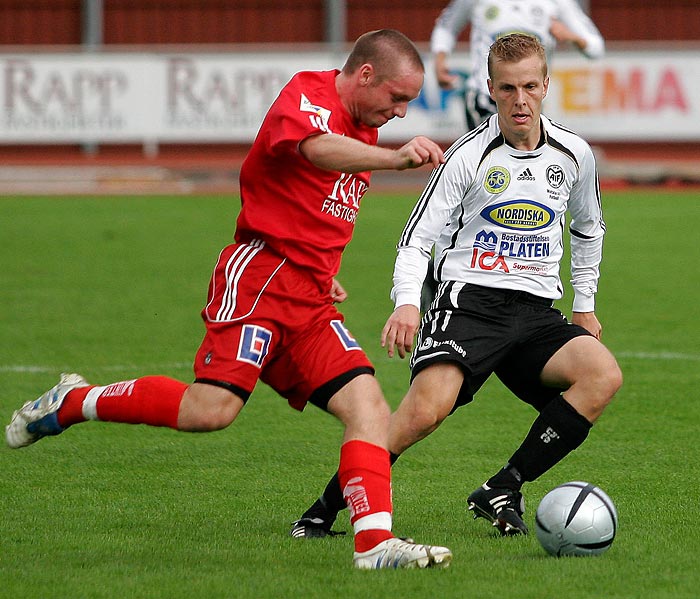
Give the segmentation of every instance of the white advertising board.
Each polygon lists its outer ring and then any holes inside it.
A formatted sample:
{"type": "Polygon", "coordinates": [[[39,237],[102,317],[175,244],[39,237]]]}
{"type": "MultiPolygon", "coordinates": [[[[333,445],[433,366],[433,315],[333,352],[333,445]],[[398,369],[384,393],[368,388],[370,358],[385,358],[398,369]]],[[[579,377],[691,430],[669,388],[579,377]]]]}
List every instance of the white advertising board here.
{"type": "MultiPolygon", "coordinates": [[[[196,143],[203,142],[249,143],[253,140],[263,116],[283,84],[298,70],[340,68],[345,56],[319,51],[281,52],[235,52],[211,53],[112,53],[0,54],[0,96],[3,100],[0,118],[0,144],[59,143],[196,143]]],[[[662,52],[638,51],[610,52],[600,61],[589,61],[572,52],[556,55],[545,113],[592,141],[700,141],[700,51],[677,51],[662,52]]],[[[426,54],[427,81],[420,97],[410,105],[406,119],[396,119],[381,129],[381,140],[398,143],[420,133],[447,144],[464,132],[463,105],[458,93],[439,90],[433,77],[430,57],[426,54]]],[[[454,67],[467,72],[464,52],[454,56],[454,67]]]]}
{"type": "MultiPolygon", "coordinates": [[[[543,110],[548,116],[580,134],[591,142],[634,141],[700,141],[700,51],[630,52],[609,52],[603,60],[590,61],[575,53],[560,53],[554,59],[549,90],[543,110]]],[[[418,131],[444,141],[465,128],[462,100],[457,93],[440,91],[429,70],[423,93],[413,104],[403,122],[393,120],[383,128],[383,139],[406,138],[418,131]]],[[[453,65],[457,71],[468,72],[468,65],[454,60],[453,65]]]]}

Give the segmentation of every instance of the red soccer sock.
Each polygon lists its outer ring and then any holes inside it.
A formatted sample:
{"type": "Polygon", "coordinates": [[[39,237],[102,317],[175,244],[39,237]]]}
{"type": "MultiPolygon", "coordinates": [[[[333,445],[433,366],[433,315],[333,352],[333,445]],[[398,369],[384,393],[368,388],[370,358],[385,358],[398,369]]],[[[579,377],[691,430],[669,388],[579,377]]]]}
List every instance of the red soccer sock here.
{"type": "Polygon", "coordinates": [[[74,389],[67,394],[61,407],[57,413],[58,424],[65,428],[76,423],[88,420],[95,420],[170,427],[176,429],[180,404],[187,385],[179,381],[162,376],[147,376],[138,379],[114,383],[106,386],[91,386],[74,389]]]}
{"type": "Polygon", "coordinates": [[[389,454],[387,450],[367,442],[356,440],[352,440],[342,445],[340,458],[339,479],[341,488],[350,512],[350,518],[355,534],[355,552],[365,552],[385,540],[394,536],[391,531],[392,523],[391,478],[389,454]]]}

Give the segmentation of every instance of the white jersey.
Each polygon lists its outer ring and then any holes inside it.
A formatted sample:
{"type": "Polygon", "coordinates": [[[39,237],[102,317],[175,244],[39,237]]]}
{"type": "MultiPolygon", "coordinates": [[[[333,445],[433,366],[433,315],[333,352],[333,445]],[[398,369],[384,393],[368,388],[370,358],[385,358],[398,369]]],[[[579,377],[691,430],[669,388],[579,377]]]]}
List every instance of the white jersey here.
{"type": "Polygon", "coordinates": [[[594,310],[605,225],[603,221],[597,173],[593,151],[582,138],[543,116],[541,144],[532,151],[517,150],[506,143],[498,125],[498,115],[494,115],[476,129],[459,138],[445,153],[445,163],[433,171],[425,188],[410,216],[397,246],[392,297],[397,307],[406,304],[420,306],[421,289],[433,248],[436,282],[452,281],[527,292],[537,296],[554,300],[564,296],[559,271],[563,254],[566,211],[570,218],[571,269],[575,312],[588,312],[594,310]]]}
{"type": "Polygon", "coordinates": [[[487,60],[490,47],[498,37],[512,33],[525,33],[535,36],[544,46],[549,64],[557,42],[549,31],[552,19],[557,19],[587,42],[584,54],[590,58],[599,58],[605,53],[604,40],[597,28],[575,0],[452,0],[438,17],[431,36],[431,50],[434,54],[440,52],[451,53],[462,30],[471,22],[470,44],[471,75],[467,81],[467,87],[488,95],[487,80],[487,60]]]}

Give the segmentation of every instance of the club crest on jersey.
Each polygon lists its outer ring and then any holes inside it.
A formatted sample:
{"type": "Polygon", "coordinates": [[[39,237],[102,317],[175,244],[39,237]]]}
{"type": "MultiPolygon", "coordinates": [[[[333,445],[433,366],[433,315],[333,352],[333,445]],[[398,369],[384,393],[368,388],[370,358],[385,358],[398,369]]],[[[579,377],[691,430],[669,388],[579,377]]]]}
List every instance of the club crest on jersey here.
{"type": "Polygon", "coordinates": [[[555,164],[549,166],[546,170],[546,177],[549,184],[553,188],[557,189],[564,183],[565,179],[565,175],[564,171],[561,166],[555,164]]]}
{"type": "Polygon", "coordinates": [[[237,360],[246,362],[260,368],[269,350],[270,343],[272,339],[272,332],[262,327],[255,325],[244,325],[242,331],[238,349],[237,360]]]}
{"type": "Polygon", "coordinates": [[[490,167],[486,174],[484,183],[484,187],[487,192],[494,194],[503,192],[509,185],[511,179],[510,174],[506,168],[499,166],[490,167]]]}
{"type": "Polygon", "coordinates": [[[483,218],[491,223],[513,230],[522,230],[531,231],[541,229],[550,224],[554,218],[554,212],[549,208],[531,200],[519,199],[500,203],[495,205],[488,206],[480,213],[483,218]]]}
{"type": "Polygon", "coordinates": [[[328,124],[331,115],[331,111],[325,108],[312,104],[308,98],[303,94],[301,94],[300,107],[299,106],[300,111],[312,113],[309,118],[313,126],[327,133],[332,133],[328,124]]]}
{"type": "Polygon", "coordinates": [[[361,350],[359,343],[353,338],[343,323],[339,320],[332,320],[330,324],[346,351],[355,350],[361,350]]]}

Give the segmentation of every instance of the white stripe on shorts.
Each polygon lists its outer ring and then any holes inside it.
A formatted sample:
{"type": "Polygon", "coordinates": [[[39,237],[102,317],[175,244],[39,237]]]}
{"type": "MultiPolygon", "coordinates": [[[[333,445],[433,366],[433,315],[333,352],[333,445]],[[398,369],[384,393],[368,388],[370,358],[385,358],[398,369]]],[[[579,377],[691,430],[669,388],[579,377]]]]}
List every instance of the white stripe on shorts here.
{"type": "Polygon", "coordinates": [[[255,240],[249,245],[240,246],[231,256],[225,268],[226,278],[226,289],[223,295],[221,304],[215,320],[220,321],[230,320],[235,312],[236,307],[238,283],[246,267],[257,253],[264,247],[265,243],[259,240],[255,240]]]}

